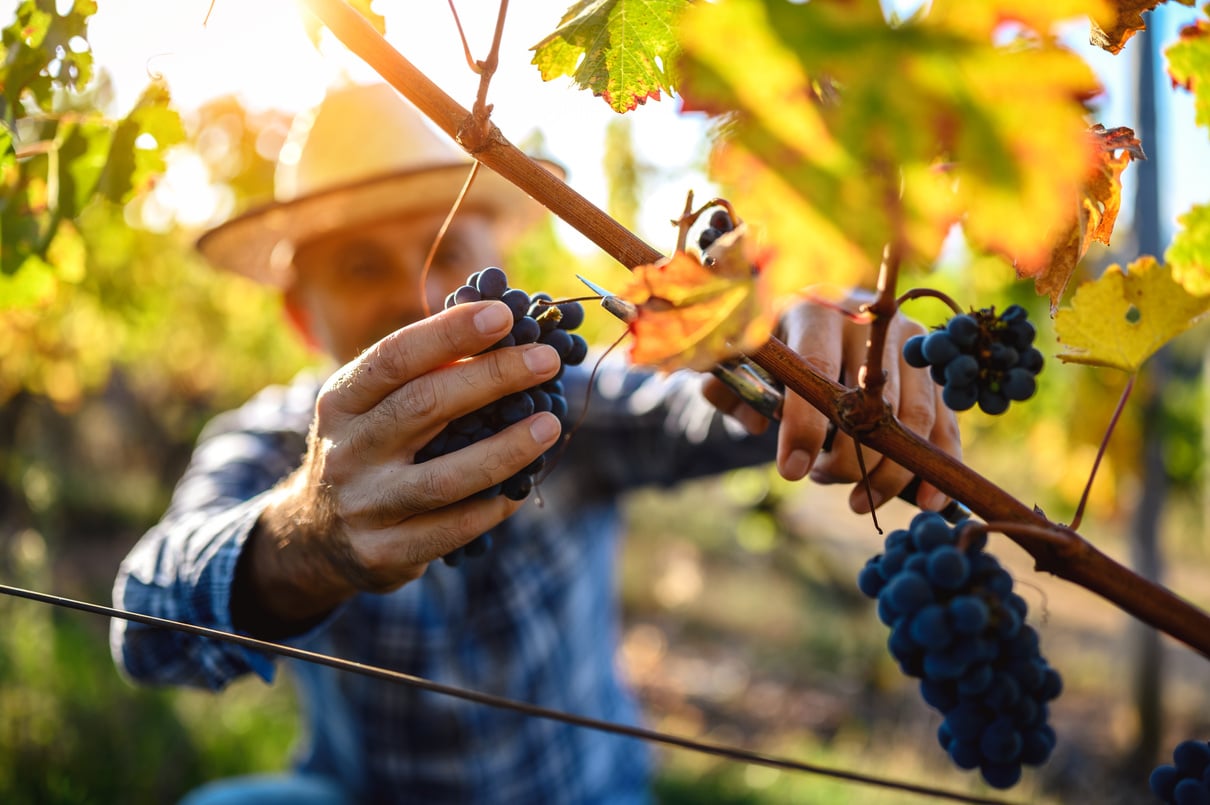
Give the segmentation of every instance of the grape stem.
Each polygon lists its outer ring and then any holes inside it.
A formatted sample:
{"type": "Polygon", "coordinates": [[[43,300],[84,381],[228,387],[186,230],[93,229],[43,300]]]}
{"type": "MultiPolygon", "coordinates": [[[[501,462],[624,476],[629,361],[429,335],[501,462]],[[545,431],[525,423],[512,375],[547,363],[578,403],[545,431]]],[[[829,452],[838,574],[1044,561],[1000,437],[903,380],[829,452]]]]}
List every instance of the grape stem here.
{"type": "Polygon", "coordinates": [[[951,308],[955,314],[962,314],[965,312],[958,303],[947,294],[939,290],[931,288],[913,288],[902,294],[897,300],[897,306],[901,306],[906,302],[914,299],[930,297],[940,300],[951,308]]]}
{"type": "MultiPolygon", "coordinates": [[[[813,369],[776,336],[747,355],[854,438],[921,477],[954,498],[968,504],[977,515],[997,527],[1034,557],[1037,571],[1053,573],[1110,601],[1127,613],[1178,640],[1210,660],[1210,615],[1161,585],[1134,572],[1104,554],[1070,528],[1052,522],[956,458],[903,427],[880,398],[868,394],[860,408],[866,420],[842,414],[850,390],[813,369]]],[[[460,136],[469,114],[392,47],[364,18],[342,0],[303,0],[304,4],[340,39],[450,136],[484,164],[526,192],[628,269],[655,263],[663,256],[558,178],[511,145],[492,124],[481,139],[460,136]]],[[[871,328],[880,328],[885,339],[886,321],[880,326],[878,320],[895,306],[895,299],[888,292],[902,252],[896,250],[886,256],[887,278],[872,309],[876,316],[871,328]]]]}
{"type": "Polygon", "coordinates": [[[1131,373],[1117,404],[1101,442],[1080,500],[1070,525],[1071,529],[1077,529],[1082,520],[1083,514],[1098,468],[1105,453],[1112,434],[1119,420],[1133,388],[1137,373],[1131,373]]]}

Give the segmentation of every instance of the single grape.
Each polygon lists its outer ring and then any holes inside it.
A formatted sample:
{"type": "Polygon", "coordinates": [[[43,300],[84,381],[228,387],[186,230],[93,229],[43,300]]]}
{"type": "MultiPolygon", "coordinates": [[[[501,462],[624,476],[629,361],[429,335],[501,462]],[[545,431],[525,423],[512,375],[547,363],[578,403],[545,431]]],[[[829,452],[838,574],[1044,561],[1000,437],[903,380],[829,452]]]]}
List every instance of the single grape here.
{"type": "Polygon", "coordinates": [[[488,267],[479,272],[474,285],[484,299],[500,299],[508,288],[508,279],[506,273],[498,267],[488,267]]]}

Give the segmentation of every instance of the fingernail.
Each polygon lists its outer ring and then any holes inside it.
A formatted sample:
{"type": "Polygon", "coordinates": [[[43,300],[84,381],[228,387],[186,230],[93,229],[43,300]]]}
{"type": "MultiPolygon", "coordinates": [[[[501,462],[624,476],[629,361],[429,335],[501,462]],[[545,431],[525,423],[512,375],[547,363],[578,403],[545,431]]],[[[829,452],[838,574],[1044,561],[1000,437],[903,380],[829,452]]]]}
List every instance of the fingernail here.
{"type": "Polygon", "coordinates": [[[559,364],[559,355],[552,347],[542,345],[530,348],[523,355],[524,362],[532,373],[541,374],[557,368],[559,364]]]}
{"type": "Polygon", "coordinates": [[[545,413],[538,416],[531,424],[530,429],[532,438],[539,443],[545,443],[554,439],[561,432],[561,427],[557,417],[549,413],[545,413]]]}
{"type": "Polygon", "coordinates": [[[474,316],[473,322],[476,329],[481,333],[485,334],[497,332],[503,329],[512,322],[512,315],[508,307],[503,304],[490,304],[474,316]]]}
{"type": "Polygon", "coordinates": [[[788,480],[795,481],[800,480],[807,475],[811,468],[812,463],[810,454],[806,451],[801,449],[796,449],[789,454],[784,463],[782,475],[788,480]]]}

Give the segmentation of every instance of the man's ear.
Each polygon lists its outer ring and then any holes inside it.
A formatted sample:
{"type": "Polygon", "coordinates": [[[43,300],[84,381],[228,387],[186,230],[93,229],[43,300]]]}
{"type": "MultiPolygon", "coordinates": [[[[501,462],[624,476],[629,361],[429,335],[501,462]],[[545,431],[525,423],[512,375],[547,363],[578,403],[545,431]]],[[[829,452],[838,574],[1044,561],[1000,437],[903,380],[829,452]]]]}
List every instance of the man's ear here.
{"type": "Polygon", "coordinates": [[[308,347],[319,352],[321,348],[312,330],[310,313],[300,299],[296,288],[292,286],[283,293],[283,306],[286,317],[297,333],[308,347]]]}

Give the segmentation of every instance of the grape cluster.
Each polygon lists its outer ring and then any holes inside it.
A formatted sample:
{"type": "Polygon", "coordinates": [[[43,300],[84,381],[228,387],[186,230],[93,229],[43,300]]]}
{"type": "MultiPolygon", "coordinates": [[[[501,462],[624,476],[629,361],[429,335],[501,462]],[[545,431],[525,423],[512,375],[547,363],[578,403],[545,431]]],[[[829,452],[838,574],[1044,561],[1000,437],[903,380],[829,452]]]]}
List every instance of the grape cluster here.
{"type": "MultiPolygon", "coordinates": [[[[541,293],[531,296],[522,290],[509,287],[506,272],[493,266],[472,274],[465,283],[446,297],[445,308],[487,299],[503,301],[512,310],[514,322],[511,331],[487,350],[538,342],[554,347],[561,360],[561,366],[554,378],[524,391],[510,394],[448,423],[416,456],[417,463],[454,452],[489,437],[537,412],[551,411],[562,420],[567,416],[568,406],[561,378],[566,366],[581,364],[587,355],[588,345],[583,337],[573,331],[584,321],[584,309],[578,301],[556,303],[549,294],[541,293]]],[[[478,496],[485,498],[504,495],[513,501],[527,498],[534,485],[534,478],[545,468],[546,454],[501,483],[481,491],[478,496]]],[[[479,556],[491,548],[491,534],[487,533],[442,557],[446,564],[457,566],[464,556],[479,556]]]]}
{"type": "Polygon", "coordinates": [[[937,739],[956,765],[967,770],[978,768],[989,786],[1008,789],[1020,779],[1022,765],[1040,765],[1049,758],[1057,738],[1048,722],[1050,701],[1060,695],[1062,679],[1040,654],[1038,633],[1024,622],[1028,603],[1013,591],[1012,577],[984,548],[987,537],[982,534],[964,541],[959,539],[966,521],[951,528],[939,514],[924,511],[913,518],[908,529],[898,529],[887,535],[883,553],[869,560],[858,575],[858,586],[866,596],[877,599],[879,619],[891,629],[887,647],[905,674],[919,679],[923,700],[944,715],[937,739]]]}
{"type": "Polygon", "coordinates": [[[708,226],[699,233],[697,244],[703,253],[721,236],[733,230],[735,226],[729,213],[724,209],[717,209],[712,214],[708,222],[708,226]]]}
{"type": "Polygon", "coordinates": [[[1210,802],[1210,743],[1194,740],[1187,740],[1178,744],[1173,751],[1173,763],[1159,766],[1152,772],[1149,782],[1151,790],[1164,802],[1179,805],[1202,805],[1210,802]]]}
{"type": "Polygon", "coordinates": [[[984,413],[995,415],[1005,413],[1011,401],[1022,401],[1032,397],[1036,389],[1036,376],[1043,368],[1043,355],[1032,346],[1036,333],[1024,308],[1014,303],[997,316],[993,307],[954,316],[943,326],[926,335],[913,336],[904,343],[903,354],[907,364],[917,368],[929,368],[933,380],[943,387],[942,397],[945,404],[954,411],[965,411],[977,404],[984,413]]]}

